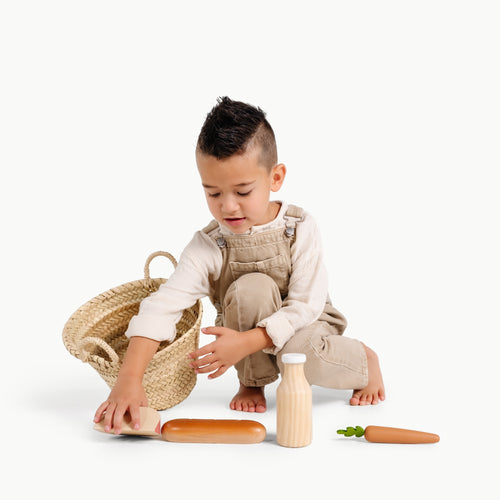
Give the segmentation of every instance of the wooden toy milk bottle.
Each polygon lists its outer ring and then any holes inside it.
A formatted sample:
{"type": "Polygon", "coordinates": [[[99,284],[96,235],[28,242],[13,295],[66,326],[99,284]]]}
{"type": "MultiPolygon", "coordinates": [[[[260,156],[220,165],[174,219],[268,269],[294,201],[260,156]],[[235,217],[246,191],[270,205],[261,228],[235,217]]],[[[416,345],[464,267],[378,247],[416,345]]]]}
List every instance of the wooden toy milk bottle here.
{"type": "Polygon", "coordinates": [[[288,447],[302,447],[310,444],[312,437],[312,393],[311,388],[304,375],[304,365],[307,355],[298,353],[288,353],[283,355],[281,359],[284,366],[284,372],[276,393],[277,409],[277,444],[288,447]]]}

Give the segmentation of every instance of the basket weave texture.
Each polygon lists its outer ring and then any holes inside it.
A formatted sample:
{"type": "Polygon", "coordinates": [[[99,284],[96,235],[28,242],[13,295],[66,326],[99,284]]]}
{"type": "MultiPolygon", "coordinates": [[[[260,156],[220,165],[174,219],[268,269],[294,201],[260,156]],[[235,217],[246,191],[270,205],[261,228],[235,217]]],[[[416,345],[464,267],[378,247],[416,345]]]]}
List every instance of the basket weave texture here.
{"type": "MultiPolygon", "coordinates": [[[[127,283],[104,292],[83,305],[69,318],[63,329],[63,342],[68,351],[77,358],[93,367],[111,388],[115,385],[120,367],[130,340],[124,334],[132,317],[138,313],[141,301],[159,288],[167,280],[163,278],[150,278],[149,265],[152,259],[160,255],[169,258],[175,267],[178,263],[170,253],[158,251],[150,255],[146,261],[144,272],[144,279],[127,283]]],[[[167,409],[181,402],[190,394],[196,383],[196,374],[188,364],[187,355],[198,347],[202,313],[202,304],[200,300],[185,311],[176,326],[176,338],[171,342],[162,342],[144,374],[143,384],[148,400],[149,406],[157,410],[167,409]]]]}

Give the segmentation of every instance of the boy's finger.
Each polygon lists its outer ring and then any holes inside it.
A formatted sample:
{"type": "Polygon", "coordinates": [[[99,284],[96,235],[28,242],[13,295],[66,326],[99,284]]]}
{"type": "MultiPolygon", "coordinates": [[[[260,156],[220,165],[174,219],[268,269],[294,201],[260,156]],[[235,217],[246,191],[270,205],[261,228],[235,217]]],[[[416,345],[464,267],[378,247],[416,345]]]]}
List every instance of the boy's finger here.
{"type": "Polygon", "coordinates": [[[213,352],[213,343],[206,345],[201,348],[194,351],[189,354],[188,353],[188,358],[191,359],[195,359],[199,357],[213,352]]]}
{"type": "Polygon", "coordinates": [[[116,404],[112,403],[110,403],[107,408],[104,417],[104,424],[105,432],[110,432],[112,425],[114,415],[115,407],[116,409],[116,404]]]}
{"type": "Polygon", "coordinates": [[[108,406],[109,404],[107,400],[106,402],[102,403],[97,410],[94,417],[94,422],[97,423],[101,421],[102,415],[108,406]]]}
{"type": "Polygon", "coordinates": [[[227,367],[223,365],[224,366],[219,367],[217,371],[213,373],[208,376],[209,379],[213,379],[218,377],[222,375],[227,371],[227,367]]]}
{"type": "Polygon", "coordinates": [[[132,428],[136,430],[140,429],[140,408],[137,406],[131,406],[130,408],[131,422],[132,428]]]}
{"type": "Polygon", "coordinates": [[[212,365],[208,365],[208,366],[201,368],[197,369],[196,372],[198,374],[204,374],[212,372],[216,370],[216,369],[217,368],[212,365]]]}
{"type": "Polygon", "coordinates": [[[214,355],[210,354],[193,361],[189,363],[191,367],[197,369],[213,363],[216,359],[214,355]]]}
{"type": "Polygon", "coordinates": [[[123,417],[127,409],[122,407],[118,407],[115,409],[113,422],[114,434],[120,434],[122,429],[121,430],[122,427],[123,417]]]}
{"type": "Polygon", "coordinates": [[[203,327],[205,328],[201,328],[201,332],[205,334],[218,335],[219,335],[222,333],[223,327],[203,327]]]}

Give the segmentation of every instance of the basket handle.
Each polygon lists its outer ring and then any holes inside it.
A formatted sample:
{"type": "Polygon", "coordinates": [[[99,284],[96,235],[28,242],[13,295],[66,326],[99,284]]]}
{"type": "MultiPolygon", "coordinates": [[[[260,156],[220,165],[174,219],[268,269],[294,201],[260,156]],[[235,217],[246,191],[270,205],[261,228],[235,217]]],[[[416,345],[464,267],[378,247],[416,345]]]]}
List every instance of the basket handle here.
{"type": "Polygon", "coordinates": [[[116,352],[102,339],[98,337],[85,337],[78,342],[78,347],[80,350],[81,355],[80,359],[84,362],[87,362],[91,354],[85,347],[89,345],[96,345],[102,348],[106,353],[110,359],[111,363],[115,364],[119,364],[119,358],[116,352]]]}
{"type": "Polygon", "coordinates": [[[172,263],[174,267],[174,270],[177,266],[177,262],[175,258],[169,253],[164,251],[158,251],[153,253],[147,258],[144,269],[144,273],[145,279],[149,280],[150,278],[150,273],[149,266],[151,262],[155,257],[159,256],[163,256],[168,258],[172,263]]]}

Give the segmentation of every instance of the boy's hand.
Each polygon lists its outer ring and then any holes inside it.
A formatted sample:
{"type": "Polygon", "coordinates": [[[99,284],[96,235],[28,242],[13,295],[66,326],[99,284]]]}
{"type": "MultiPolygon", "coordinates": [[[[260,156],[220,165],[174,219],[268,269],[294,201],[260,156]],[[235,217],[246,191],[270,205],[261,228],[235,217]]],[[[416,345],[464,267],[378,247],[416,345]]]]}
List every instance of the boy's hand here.
{"type": "Polygon", "coordinates": [[[94,422],[99,422],[104,414],[104,424],[106,433],[112,430],[116,435],[121,433],[123,418],[126,412],[130,412],[132,428],[136,429],[140,429],[140,419],[139,408],[142,406],[148,406],[147,398],[144,390],[141,381],[137,379],[128,379],[125,377],[119,377],[107,400],[99,406],[94,418],[94,422]]]}
{"type": "Polygon", "coordinates": [[[264,348],[273,345],[264,328],[258,328],[244,332],[240,332],[224,327],[207,327],[200,330],[205,334],[216,335],[216,340],[209,344],[187,355],[189,359],[195,359],[190,364],[198,374],[203,373],[209,373],[211,374],[207,377],[211,379],[216,378],[223,374],[232,366],[245,357],[264,348]]]}
{"type": "Polygon", "coordinates": [[[218,377],[224,373],[232,366],[249,354],[243,334],[235,330],[224,327],[210,327],[200,329],[205,334],[216,335],[216,340],[209,344],[189,354],[187,358],[196,359],[189,364],[194,368],[197,374],[214,372],[207,377],[212,379],[218,377]]]}

